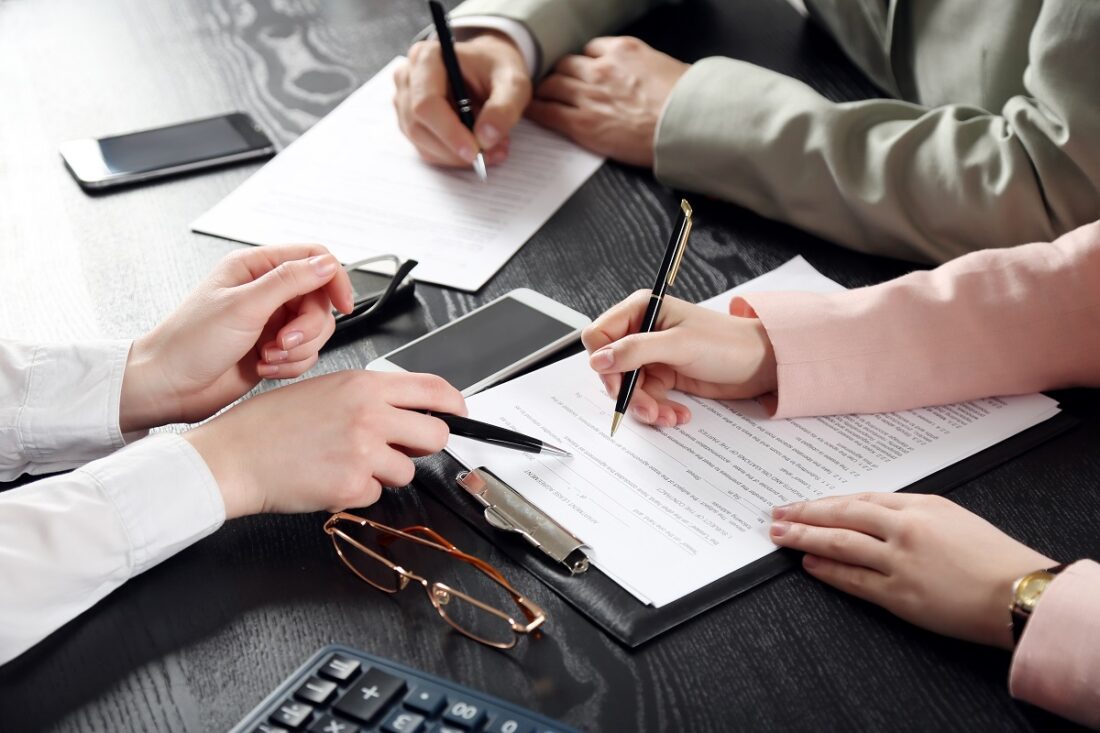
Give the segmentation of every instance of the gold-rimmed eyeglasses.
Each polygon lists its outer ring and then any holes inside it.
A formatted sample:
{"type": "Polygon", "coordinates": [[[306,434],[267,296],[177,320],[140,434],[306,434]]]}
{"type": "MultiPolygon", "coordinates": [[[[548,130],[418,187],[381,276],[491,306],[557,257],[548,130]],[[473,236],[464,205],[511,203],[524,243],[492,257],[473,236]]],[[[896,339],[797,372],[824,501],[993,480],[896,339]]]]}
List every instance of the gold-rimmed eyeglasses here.
{"type": "Polygon", "coordinates": [[[421,525],[396,529],[350,513],[340,512],[330,516],[323,528],[330,537],[338,556],[356,576],[383,592],[394,594],[406,588],[411,581],[421,585],[441,618],[459,632],[481,643],[500,649],[513,648],[521,635],[531,634],[545,622],[546,616],[542,608],[516,591],[497,569],[476,557],[463,552],[435,531],[421,525]],[[443,553],[455,562],[445,564],[446,580],[428,580],[405,567],[439,567],[437,553],[443,553]]]}

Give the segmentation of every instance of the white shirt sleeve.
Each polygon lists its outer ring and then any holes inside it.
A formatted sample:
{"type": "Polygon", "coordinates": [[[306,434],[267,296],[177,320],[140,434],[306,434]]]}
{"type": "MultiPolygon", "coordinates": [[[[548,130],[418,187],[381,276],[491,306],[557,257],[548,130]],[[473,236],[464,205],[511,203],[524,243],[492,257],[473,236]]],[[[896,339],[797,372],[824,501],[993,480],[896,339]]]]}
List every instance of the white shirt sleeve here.
{"type": "MultiPolygon", "coordinates": [[[[538,68],[538,48],[534,38],[528,29],[521,22],[499,16],[485,15],[483,16],[467,16],[450,20],[450,25],[455,34],[456,40],[460,40],[464,37],[460,30],[495,30],[507,36],[514,42],[521,53],[528,68],[529,74],[532,78],[536,75],[538,68]]],[[[434,37],[433,30],[428,37],[434,37]]]]}
{"type": "Polygon", "coordinates": [[[126,581],[216,530],[224,522],[224,506],[219,489],[203,459],[186,440],[175,434],[160,434],[146,438],[68,474],[51,477],[0,493],[0,663],[9,661],[94,604],[126,581]]]}
{"type": "Polygon", "coordinates": [[[108,341],[73,344],[34,344],[0,339],[0,481],[12,480],[25,473],[36,474],[67,470],[108,454],[123,446],[126,441],[119,429],[118,421],[122,382],[131,341],[108,341]]]}

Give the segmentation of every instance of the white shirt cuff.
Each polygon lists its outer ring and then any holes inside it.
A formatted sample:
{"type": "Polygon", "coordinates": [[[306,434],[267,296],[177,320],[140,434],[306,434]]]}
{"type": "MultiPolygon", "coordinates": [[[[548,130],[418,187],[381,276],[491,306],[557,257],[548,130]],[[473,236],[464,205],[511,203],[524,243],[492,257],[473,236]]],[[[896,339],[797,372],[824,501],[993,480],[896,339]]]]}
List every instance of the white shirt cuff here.
{"type": "Polygon", "coordinates": [[[27,370],[24,396],[17,423],[18,438],[25,460],[34,466],[34,473],[65,470],[103,456],[123,446],[125,441],[119,427],[119,409],[123,378],[131,344],[129,340],[63,344],[45,344],[34,347],[27,370]]]}
{"type": "Polygon", "coordinates": [[[225,520],[225,508],[216,480],[197,451],[181,435],[164,433],[150,436],[120,450],[107,460],[96,462],[77,470],[90,476],[114,507],[128,540],[130,577],[141,573],[218,529],[225,520]]]}
{"type": "MultiPolygon", "coordinates": [[[[507,36],[514,42],[524,59],[531,77],[534,78],[538,70],[538,50],[533,36],[523,24],[517,21],[499,16],[485,15],[479,15],[461,17],[450,20],[451,30],[492,30],[502,33],[507,36]]],[[[461,39],[462,34],[456,33],[456,40],[461,39]]]]}

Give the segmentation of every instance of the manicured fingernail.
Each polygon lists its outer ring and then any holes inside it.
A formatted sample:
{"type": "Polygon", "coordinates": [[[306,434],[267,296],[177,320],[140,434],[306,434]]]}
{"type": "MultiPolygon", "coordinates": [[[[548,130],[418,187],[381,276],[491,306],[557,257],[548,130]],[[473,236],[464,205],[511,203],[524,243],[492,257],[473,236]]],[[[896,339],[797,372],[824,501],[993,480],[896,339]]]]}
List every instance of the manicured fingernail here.
{"type": "Polygon", "coordinates": [[[467,162],[471,162],[474,160],[476,153],[472,147],[463,145],[457,151],[458,156],[463,160],[467,162]]]}
{"type": "Polygon", "coordinates": [[[257,372],[261,378],[271,378],[277,376],[278,372],[278,366],[269,364],[259,364],[257,367],[257,372]]]}
{"type": "Polygon", "coordinates": [[[667,417],[662,416],[657,419],[656,424],[659,427],[668,428],[674,426],[674,421],[667,417]]]}
{"type": "Polygon", "coordinates": [[[276,364],[287,360],[288,356],[288,352],[284,350],[270,348],[264,350],[264,360],[270,364],[276,364]]]}
{"type": "Polygon", "coordinates": [[[811,569],[818,566],[820,563],[820,558],[817,556],[806,554],[803,559],[803,564],[805,568],[811,569]]]}
{"type": "Polygon", "coordinates": [[[781,537],[786,534],[790,527],[791,526],[789,522],[781,521],[772,522],[770,532],[773,537],[781,537]]]}
{"type": "Polygon", "coordinates": [[[647,422],[648,415],[645,409],[640,406],[634,406],[630,408],[631,414],[638,420],[643,422],[647,422]]]}
{"type": "Polygon", "coordinates": [[[606,347],[595,352],[590,358],[590,363],[593,368],[600,369],[607,369],[612,367],[614,363],[614,357],[612,349],[606,347]]]}
{"type": "Polygon", "coordinates": [[[497,128],[491,124],[485,124],[480,127],[478,135],[479,141],[484,149],[488,149],[494,147],[501,139],[501,134],[497,128]]]}
{"type": "Polygon", "coordinates": [[[286,334],[282,339],[282,347],[287,350],[294,348],[302,343],[304,336],[302,332],[298,331],[293,331],[286,334]]]}
{"type": "Polygon", "coordinates": [[[774,506],[772,509],[772,518],[776,520],[784,518],[788,513],[792,505],[783,505],[781,506],[774,506]]]}
{"type": "Polygon", "coordinates": [[[319,277],[327,277],[332,275],[337,269],[337,264],[331,256],[323,255],[313,257],[309,260],[309,264],[313,267],[315,274],[319,277]]]}

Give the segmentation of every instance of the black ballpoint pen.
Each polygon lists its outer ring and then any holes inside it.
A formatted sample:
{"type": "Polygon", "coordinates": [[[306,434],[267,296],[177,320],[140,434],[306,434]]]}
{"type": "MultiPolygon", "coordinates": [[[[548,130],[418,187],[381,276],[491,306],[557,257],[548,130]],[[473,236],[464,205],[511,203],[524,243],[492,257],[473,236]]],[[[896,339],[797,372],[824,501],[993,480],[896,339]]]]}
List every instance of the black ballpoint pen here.
{"type": "Polygon", "coordinates": [[[572,457],[571,453],[538,439],[501,427],[452,414],[430,411],[425,414],[438,418],[448,425],[450,432],[455,435],[511,449],[534,453],[543,453],[564,457],[572,457]]]}
{"type": "MultiPolygon", "coordinates": [[[[441,46],[443,60],[459,116],[464,125],[473,133],[475,122],[472,103],[467,93],[454,47],[453,38],[443,6],[436,0],[428,1],[438,39],[441,46]]],[[[472,164],[476,173],[483,182],[487,180],[487,172],[483,152],[479,149],[472,164]]]]}
{"type": "MultiPolygon", "coordinates": [[[[677,223],[673,228],[642,322],[640,333],[648,333],[654,330],[659,316],[663,298],[668,287],[672,285],[679,270],[692,226],[692,208],[686,200],[682,199],[677,223]]],[[[610,430],[613,437],[626,412],[639,376],[640,370],[634,370],[623,375],[610,430]]]]}

